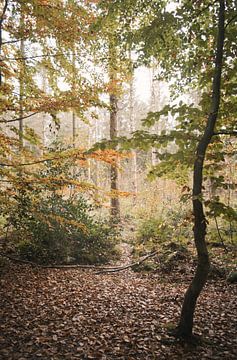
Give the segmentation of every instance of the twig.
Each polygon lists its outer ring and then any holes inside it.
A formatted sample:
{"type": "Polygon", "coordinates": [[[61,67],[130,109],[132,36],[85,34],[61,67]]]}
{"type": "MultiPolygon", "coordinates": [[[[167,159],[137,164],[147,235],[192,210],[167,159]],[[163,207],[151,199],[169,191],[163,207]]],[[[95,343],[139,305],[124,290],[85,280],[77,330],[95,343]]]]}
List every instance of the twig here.
{"type": "Polygon", "coordinates": [[[233,21],[237,18],[237,14],[235,14],[227,23],[225,26],[225,29],[230,25],[232,21],[233,21]]]}
{"type": "Polygon", "coordinates": [[[222,237],[220,231],[217,220],[217,219],[214,215],[214,219],[215,221],[216,227],[218,234],[219,237],[222,245],[225,250],[225,252],[228,252],[226,245],[225,245],[222,237]]]}

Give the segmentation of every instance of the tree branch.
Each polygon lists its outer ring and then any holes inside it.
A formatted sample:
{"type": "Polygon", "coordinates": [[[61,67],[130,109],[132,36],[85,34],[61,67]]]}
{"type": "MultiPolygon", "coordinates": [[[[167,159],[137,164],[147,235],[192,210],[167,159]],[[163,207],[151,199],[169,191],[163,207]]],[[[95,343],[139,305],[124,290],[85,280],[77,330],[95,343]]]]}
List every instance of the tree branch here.
{"type": "Polygon", "coordinates": [[[25,260],[20,259],[10,255],[5,254],[1,252],[0,251],[0,256],[4,257],[12,261],[28,265],[35,267],[50,269],[75,269],[79,268],[84,269],[94,269],[101,270],[96,273],[96,274],[100,274],[109,272],[111,273],[120,271],[139,265],[147,259],[155,256],[158,252],[159,251],[155,251],[145,256],[136,262],[124,266],[118,267],[113,267],[97,265],[83,265],[79,264],[73,265],[41,265],[31,261],[25,260]]]}
{"type": "MultiPolygon", "coordinates": [[[[9,163],[0,163],[0,166],[7,167],[13,167],[17,168],[18,167],[29,166],[38,164],[47,162],[48,161],[53,161],[66,159],[62,156],[57,156],[59,157],[55,157],[44,159],[38,160],[27,163],[21,163],[17,164],[9,163]]],[[[85,157],[82,156],[77,159],[84,160],[85,160],[85,157]]]]}
{"type": "Polygon", "coordinates": [[[16,43],[22,40],[23,39],[16,39],[18,40],[14,40],[4,41],[3,40],[2,45],[6,45],[16,43]]]}
{"type": "Polygon", "coordinates": [[[110,268],[106,268],[96,273],[96,274],[111,273],[122,271],[139,265],[149,258],[154,257],[158,252],[158,250],[147,255],[135,262],[130,264],[118,267],[110,268]]]}
{"type": "Polygon", "coordinates": [[[231,22],[237,18],[237,14],[235,14],[227,23],[225,26],[225,30],[231,23],[231,22]]]}
{"type": "Polygon", "coordinates": [[[0,253],[0,257],[1,256],[10,260],[17,263],[29,265],[35,267],[44,268],[49,269],[47,268],[58,269],[74,269],[78,268],[87,269],[103,269],[103,267],[94,265],[41,265],[34,262],[17,258],[16,258],[13,256],[2,253],[0,253]]]}
{"type": "Polygon", "coordinates": [[[59,53],[57,54],[45,54],[30,56],[26,56],[13,58],[9,57],[2,58],[2,60],[13,61],[26,60],[39,58],[48,57],[58,57],[67,55],[72,56],[72,55],[76,55],[77,54],[67,53],[59,53]]]}
{"type": "Polygon", "coordinates": [[[222,131],[214,132],[213,135],[215,136],[220,135],[224,135],[237,136],[237,130],[220,130],[222,131]]]}
{"type": "Polygon", "coordinates": [[[0,17],[0,25],[1,27],[4,20],[4,17],[7,10],[8,2],[8,0],[5,0],[5,3],[3,9],[2,15],[0,17]]]}
{"type": "Polygon", "coordinates": [[[38,111],[36,112],[34,112],[28,115],[22,117],[11,119],[10,120],[4,119],[0,120],[0,123],[9,123],[18,121],[29,118],[30,117],[34,115],[39,113],[38,111]]]}
{"type": "Polygon", "coordinates": [[[228,252],[227,248],[221,235],[218,223],[216,216],[214,216],[215,223],[218,235],[222,245],[226,253],[227,252],[228,252]]]}

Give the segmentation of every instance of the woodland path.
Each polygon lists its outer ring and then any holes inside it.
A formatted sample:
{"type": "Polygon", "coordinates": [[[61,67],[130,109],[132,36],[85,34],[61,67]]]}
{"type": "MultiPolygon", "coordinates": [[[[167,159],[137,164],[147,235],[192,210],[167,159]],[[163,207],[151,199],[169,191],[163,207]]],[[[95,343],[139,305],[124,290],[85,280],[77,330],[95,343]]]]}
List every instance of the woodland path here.
{"type": "MultiPolygon", "coordinates": [[[[0,359],[13,360],[38,359],[51,360],[98,359],[104,360],[167,359],[173,360],[178,359],[236,359],[237,349],[236,327],[237,323],[236,304],[236,285],[228,285],[223,281],[210,281],[200,300],[197,311],[195,332],[204,334],[206,342],[196,347],[172,343],[166,334],[167,329],[177,321],[184,291],[189,281],[186,275],[174,281],[170,278],[166,278],[161,274],[139,274],[129,270],[117,273],[96,275],[94,271],[77,269],[69,270],[41,269],[11,263],[8,270],[1,276],[0,297],[0,359]]],[[[128,255],[125,250],[124,258],[128,255]]]]}

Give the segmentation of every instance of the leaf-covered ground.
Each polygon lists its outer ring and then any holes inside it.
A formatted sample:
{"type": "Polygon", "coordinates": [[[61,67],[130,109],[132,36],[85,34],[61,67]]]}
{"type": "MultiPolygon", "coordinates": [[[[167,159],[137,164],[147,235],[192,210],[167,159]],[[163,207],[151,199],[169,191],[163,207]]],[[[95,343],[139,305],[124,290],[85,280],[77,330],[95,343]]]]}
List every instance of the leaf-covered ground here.
{"type": "Polygon", "coordinates": [[[168,329],[177,321],[184,291],[189,281],[186,276],[181,277],[179,282],[164,278],[161,274],[145,275],[135,273],[130,270],[113,274],[103,274],[97,275],[91,270],[69,270],[39,269],[21,265],[11,265],[9,270],[1,276],[0,339],[0,358],[9,360],[14,359],[22,360],[27,359],[53,359],[57,360],[76,359],[101,359],[105,360],[130,359],[236,359],[237,347],[236,327],[237,323],[236,285],[227,285],[225,281],[210,281],[199,301],[196,315],[195,328],[195,333],[202,333],[205,341],[196,347],[174,343],[166,334],[168,329]]]}

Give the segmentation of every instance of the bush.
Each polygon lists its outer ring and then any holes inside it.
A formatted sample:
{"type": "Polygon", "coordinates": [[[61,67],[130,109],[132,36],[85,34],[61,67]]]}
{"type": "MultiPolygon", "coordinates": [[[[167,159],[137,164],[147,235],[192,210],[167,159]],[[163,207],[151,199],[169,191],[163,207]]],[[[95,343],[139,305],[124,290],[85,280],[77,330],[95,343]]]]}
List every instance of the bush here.
{"type": "Polygon", "coordinates": [[[117,254],[114,249],[117,235],[114,228],[111,228],[108,222],[96,219],[93,207],[81,196],[71,199],[63,199],[62,196],[55,194],[47,199],[43,199],[40,204],[37,213],[31,213],[30,219],[23,218],[21,222],[22,224],[21,229],[25,229],[27,240],[21,241],[17,244],[17,251],[22,258],[39,263],[65,263],[69,257],[74,259],[76,263],[90,264],[95,263],[104,263],[117,254]]]}
{"type": "Polygon", "coordinates": [[[135,247],[135,252],[141,255],[145,252],[155,250],[160,244],[163,248],[167,244],[171,242],[186,246],[192,235],[191,222],[189,218],[189,213],[184,211],[177,211],[169,209],[160,216],[148,218],[143,219],[138,227],[136,240],[135,247]]]}
{"type": "Polygon", "coordinates": [[[117,235],[114,228],[107,221],[98,219],[96,210],[87,196],[76,193],[74,188],[65,187],[64,178],[68,181],[72,180],[76,182],[76,178],[78,175],[71,171],[70,158],[67,163],[62,164],[49,161],[45,165],[43,170],[39,172],[38,177],[40,181],[36,182],[36,186],[31,185],[28,181],[24,181],[24,176],[21,174],[19,186],[15,191],[10,209],[6,217],[6,227],[14,233],[14,238],[17,238],[16,245],[16,249],[19,255],[24,259],[44,264],[51,263],[65,263],[69,260],[80,263],[103,263],[116,255],[115,246],[117,235]]]}
{"type": "Polygon", "coordinates": [[[162,240],[165,234],[166,228],[166,227],[162,219],[158,218],[151,218],[143,220],[138,229],[138,234],[137,232],[138,237],[138,241],[141,243],[146,243],[151,240],[153,242],[163,241],[162,240]]]}

